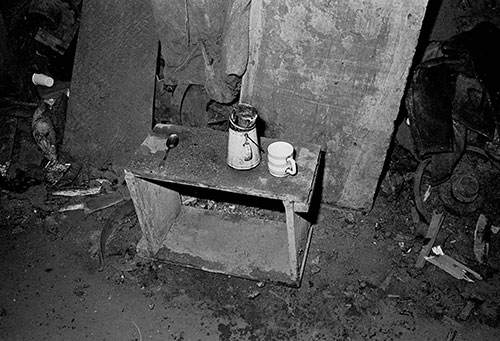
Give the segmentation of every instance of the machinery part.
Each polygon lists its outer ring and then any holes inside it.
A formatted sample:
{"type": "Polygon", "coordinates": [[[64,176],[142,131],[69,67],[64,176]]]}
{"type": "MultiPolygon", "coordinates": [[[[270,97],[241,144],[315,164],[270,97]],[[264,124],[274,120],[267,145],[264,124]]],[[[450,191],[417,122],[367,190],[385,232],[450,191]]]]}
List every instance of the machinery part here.
{"type": "MultiPolygon", "coordinates": [[[[467,163],[469,158],[462,158],[455,168],[451,178],[439,185],[434,187],[439,194],[439,200],[445,209],[456,215],[465,215],[476,211],[482,206],[485,200],[483,196],[482,184],[478,173],[474,173],[478,169],[467,163]]],[[[431,216],[423,201],[422,194],[423,177],[426,169],[430,163],[432,159],[425,159],[419,164],[414,174],[414,186],[413,191],[417,211],[423,219],[425,223],[429,223],[431,216]]],[[[465,155],[475,154],[500,170],[499,164],[486,153],[483,149],[472,146],[467,146],[465,155]]],[[[435,204],[437,202],[430,200],[435,204]]]]}
{"type": "Polygon", "coordinates": [[[479,191],[480,187],[478,180],[473,176],[469,174],[457,174],[452,176],[450,180],[451,184],[451,193],[455,199],[463,203],[471,203],[477,199],[479,195],[479,191]]]}

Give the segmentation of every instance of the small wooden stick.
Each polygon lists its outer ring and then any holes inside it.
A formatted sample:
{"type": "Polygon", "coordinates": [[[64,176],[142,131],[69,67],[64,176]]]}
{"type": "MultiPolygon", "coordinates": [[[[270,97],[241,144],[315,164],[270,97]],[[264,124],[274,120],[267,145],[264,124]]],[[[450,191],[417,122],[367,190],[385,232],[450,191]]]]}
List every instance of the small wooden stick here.
{"type": "Polygon", "coordinates": [[[416,263],[416,268],[421,268],[425,265],[426,257],[428,257],[432,248],[440,228],[444,219],[443,213],[438,214],[434,212],[428,229],[426,235],[425,240],[426,238],[426,244],[422,248],[419,256],[416,263]]]}

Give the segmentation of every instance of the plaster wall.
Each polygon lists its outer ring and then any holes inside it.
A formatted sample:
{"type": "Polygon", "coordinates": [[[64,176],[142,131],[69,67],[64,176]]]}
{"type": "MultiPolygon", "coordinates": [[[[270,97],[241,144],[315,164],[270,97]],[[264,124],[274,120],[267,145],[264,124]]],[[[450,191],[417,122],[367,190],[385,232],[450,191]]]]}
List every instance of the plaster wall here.
{"type": "Polygon", "coordinates": [[[244,76],[242,90],[242,100],[255,106],[266,123],[266,135],[278,137],[297,143],[318,143],[326,150],[325,167],[322,182],[322,201],[336,205],[357,209],[370,209],[385,160],[406,83],[408,72],[412,62],[428,0],[406,1],[379,0],[367,2],[358,0],[342,1],[325,1],[253,0],[250,15],[250,54],[247,72],[244,76]]]}

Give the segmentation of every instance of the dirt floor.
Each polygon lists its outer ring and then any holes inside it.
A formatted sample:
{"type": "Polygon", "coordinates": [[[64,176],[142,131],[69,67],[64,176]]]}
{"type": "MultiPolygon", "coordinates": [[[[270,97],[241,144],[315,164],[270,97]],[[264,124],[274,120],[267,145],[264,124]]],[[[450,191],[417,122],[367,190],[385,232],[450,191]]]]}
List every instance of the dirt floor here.
{"type": "MultiPolygon", "coordinates": [[[[498,340],[500,336],[500,234],[491,234],[487,266],[475,261],[473,250],[475,225],[480,213],[484,213],[493,227],[500,225],[498,194],[498,170],[478,168],[487,189],[483,203],[475,212],[460,216],[447,213],[435,244],[440,245],[447,254],[481,274],[484,278],[471,283],[456,279],[430,263],[426,263],[423,269],[416,269],[415,263],[425,239],[427,225],[419,221],[413,213],[413,173],[417,165],[406,152],[399,148],[393,153],[389,170],[372,211],[365,214],[322,206],[317,220],[301,288],[292,288],[205,272],[142,259],[135,252],[141,232],[135,214],[116,218],[116,231],[109,240],[106,267],[100,273],[97,255],[100,232],[113,207],[87,215],[83,210],[62,212],[58,210],[83,198],[66,199],[52,195],[53,189],[41,180],[42,169],[31,162],[39,153],[29,135],[29,122],[20,118],[14,154],[16,158],[11,166],[12,177],[9,182],[3,182],[0,200],[0,246],[3,254],[0,260],[0,340],[74,340],[78,339],[113,340],[461,340],[498,340]]],[[[121,182],[112,169],[83,169],[71,185],[88,185],[96,178],[108,178],[113,185],[121,182]]],[[[447,212],[431,194],[426,209],[447,212]]]]}

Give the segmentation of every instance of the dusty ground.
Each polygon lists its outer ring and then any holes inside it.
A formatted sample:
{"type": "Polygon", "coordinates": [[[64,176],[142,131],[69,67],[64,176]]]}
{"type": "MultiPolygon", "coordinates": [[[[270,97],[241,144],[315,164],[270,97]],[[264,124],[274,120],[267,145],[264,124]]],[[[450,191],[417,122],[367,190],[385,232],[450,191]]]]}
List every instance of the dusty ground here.
{"type": "MultiPolygon", "coordinates": [[[[108,264],[103,272],[99,272],[96,254],[99,234],[112,208],[88,215],[81,211],[57,213],[67,202],[50,194],[52,189],[39,180],[36,166],[25,161],[37,153],[20,119],[17,155],[19,161],[11,166],[18,173],[11,181],[2,183],[0,236],[1,250],[0,338],[4,340],[44,339],[53,340],[99,339],[104,340],[434,340],[496,340],[500,338],[500,274],[500,235],[491,235],[489,266],[477,264],[472,251],[474,226],[480,212],[486,213],[492,225],[500,226],[498,201],[487,200],[479,211],[463,216],[447,214],[436,243],[442,245],[445,252],[482,274],[485,280],[470,283],[458,280],[428,263],[420,271],[414,265],[424,239],[425,225],[415,222],[411,214],[413,171],[416,164],[403,150],[396,149],[389,172],[373,210],[368,214],[338,210],[323,205],[317,220],[301,288],[291,288],[209,273],[140,259],[135,253],[135,246],[141,233],[135,215],[116,221],[117,229],[108,246],[108,264]]],[[[75,183],[86,184],[93,177],[112,176],[109,170],[88,170],[84,168],[75,183]]],[[[492,189],[499,174],[492,171],[488,182],[492,189]]],[[[444,211],[437,203],[433,208],[444,211]]]]}

